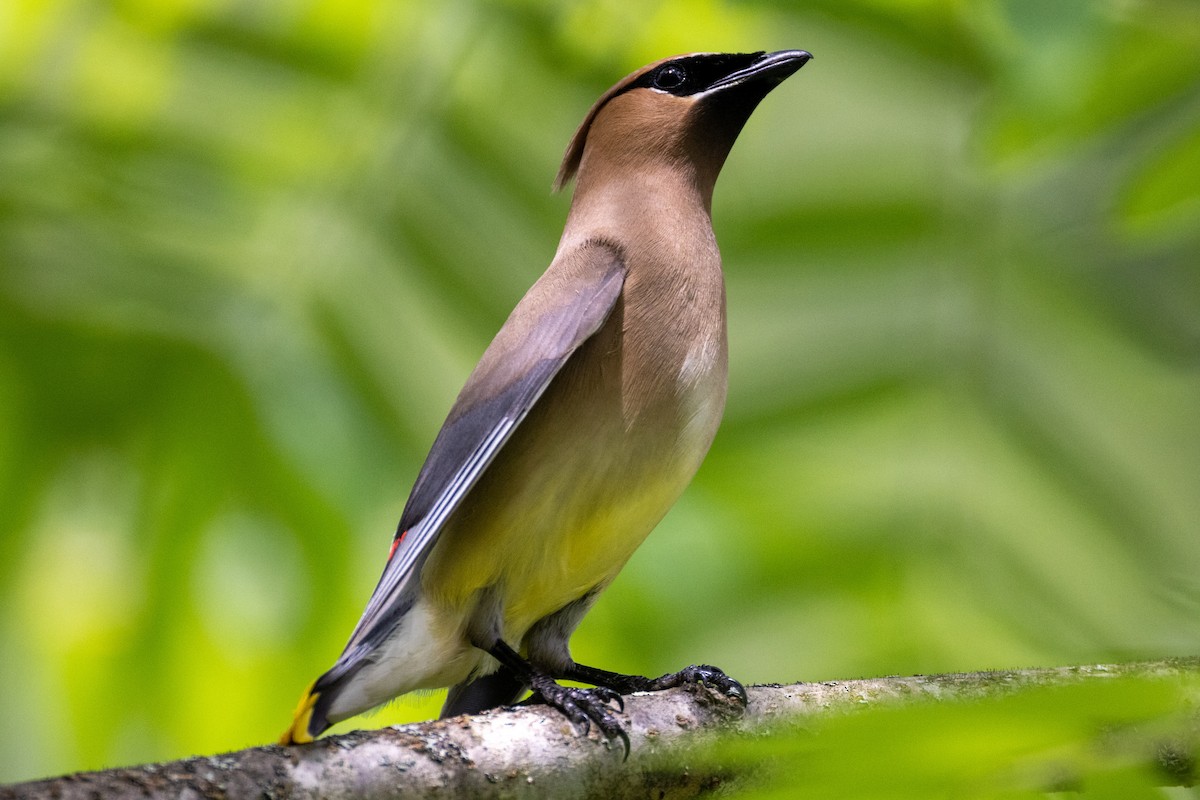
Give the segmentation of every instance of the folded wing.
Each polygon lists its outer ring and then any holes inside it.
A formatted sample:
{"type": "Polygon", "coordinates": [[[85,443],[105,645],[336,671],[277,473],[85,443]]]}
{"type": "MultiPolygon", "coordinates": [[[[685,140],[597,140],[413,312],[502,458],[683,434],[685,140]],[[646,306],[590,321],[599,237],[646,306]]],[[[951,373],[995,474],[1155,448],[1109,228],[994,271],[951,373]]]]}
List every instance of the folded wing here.
{"type": "Polygon", "coordinates": [[[449,518],[555,377],[580,346],[603,326],[619,300],[626,272],[617,248],[594,241],[559,259],[522,300],[483,355],[452,408],[420,472],[403,513],[386,567],[363,615],[338,662],[315,683],[316,692],[348,676],[388,636],[415,601],[419,572],[449,518]]]}

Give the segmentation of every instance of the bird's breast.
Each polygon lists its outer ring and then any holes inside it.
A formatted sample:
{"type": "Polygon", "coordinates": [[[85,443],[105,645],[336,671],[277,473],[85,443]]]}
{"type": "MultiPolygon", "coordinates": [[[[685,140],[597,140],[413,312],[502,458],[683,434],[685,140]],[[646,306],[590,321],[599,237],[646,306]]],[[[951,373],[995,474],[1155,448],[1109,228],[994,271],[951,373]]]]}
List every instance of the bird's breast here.
{"type": "Polygon", "coordinates": [[[687,352],[676,377],[677,394],[680,399],[679,416],[683,423],[679,433],[679,446],[681,450],[702,459],[714,437],[724,410],[727,388],[727,345],[723,326],[721,332],[697,338],[687,352]]]}
{"type": "Polygon", "coordinates": [[[538,620],[599,587],[605,586],[679,497],[706,455],[725,405],[727,365],[723,283],[715,247],[691,262],[661,250],[628,265],[621,296],[607,320],[570,358],[450,520],[422,578],[425,589],[442,606],[466,607],[477,590],[490,589],[503,598],[503,630],[516,642],[538,620]]]}
{"type": "Polygon", "coordinates": [[[727,351],[724,286],[715,245],[711,252],[704,250],[702,258],[663,265],[657,263],[640,273],[635,271],[626,281],[621,335],[622,405],[627,426],[641,429],[651,438],[664,437],[679,455],[698,450],[693,472],[711,442],[724,407],[727,382],[727,351]]]}

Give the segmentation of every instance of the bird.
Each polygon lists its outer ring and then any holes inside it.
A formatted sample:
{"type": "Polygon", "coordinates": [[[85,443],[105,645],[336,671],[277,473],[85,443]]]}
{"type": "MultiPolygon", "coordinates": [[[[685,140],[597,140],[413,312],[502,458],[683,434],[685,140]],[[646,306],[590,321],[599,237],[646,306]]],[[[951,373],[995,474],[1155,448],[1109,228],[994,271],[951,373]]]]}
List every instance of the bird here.
{"type": "Polygon", "coordinates": [[[715,436],[726,402],[728,363],[724,277],[710,215],[715,181],[740,131],[763,98],[813,57],[801,49],[767,53],[692,53],[659,60],[623,77],[594,103],[570,141],[553,186],[560,191],[574,178],[575,188],[560,241],[550,266],[517,304],[465,382],[414,482],[380,578],[340,658],[304,692],[281,744],[309,743],[332,725],[416,689],[449,688],[441,718],[515,704],[525,694],[560,711],[584,734],[593,726],[609,741],[621,738],[628,758],[630,738],[612,711],[624,709],[622,695],[700,683],[744,705],[748,700],[744,686],[714,666],[699,664],[653,679],[579,664],[570,657],[569,638],[588,610],[693,479],[715,436]],[[592,688],[563,686],[566,679],[592,688]]]}

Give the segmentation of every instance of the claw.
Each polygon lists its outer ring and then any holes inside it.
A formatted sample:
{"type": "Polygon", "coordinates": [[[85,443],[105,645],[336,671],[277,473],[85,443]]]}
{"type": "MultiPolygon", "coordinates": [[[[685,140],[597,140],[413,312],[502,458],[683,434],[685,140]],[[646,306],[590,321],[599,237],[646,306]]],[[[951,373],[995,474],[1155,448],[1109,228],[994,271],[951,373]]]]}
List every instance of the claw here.
{"type": "Polygon", "coordinates": [[[618,692],[608,687],[600,686],[590,690],[606,704],[611,703],[615,703],[618,709],[619,713],[624,713],[625,707],[623,696],[618,692]]]}
{"type": "Polygon", "coordinates": [[[736,699],[744,706],[748,705],[748,694],[743,686],[737,681],[726,676],[729,683],[724,690],[726,696],[736,699]]]}
{"type": "Polygon", "coordinates": [[[611,743],[614,738],[619,738],[624,749],[623,762],[628,760],[631,750],[631,741],[627,732],[618,724],[613,732],[606,732],[606,737],[605,742],[606,746],[611,747],[611,743]]]}
{"type": "Polygon", "coordinates": [[[623,700],[618,692],[606,687],[584,689],[565,687],[548,678],[535,680],[533,687],[544,703],[555,708],[566,716],[578,734],[586,736],[593,725],[604,736],[607,747],[615,739],[620,739],[624,748],[624,760],[628,759],[631,748],[629,736],[609,709],[609,703],[615,702],[623,713],[624,707],[623,700]]]}
{"type": "Polygon", "coordinates": [[[744,687],[736,680],[727,675],[717,667],[702,664],[689,666],[676,673],[665,675],[651,682],[654,689],[665,689],[687,684],[699,684],[711,687],[728,697],[736,700],[744,706],[748,704],[748,696],[744,687]]]}
{"type": "Polygon", "coordinates": [[[736,680],[730,677],[718,668],[707,665],[699,665],[696,670],[702,674],[701,681],[706,684],[712,686],[728,697],[738,700],[743,705],[748,705],[748,696],[744,687],[736,680]]]}

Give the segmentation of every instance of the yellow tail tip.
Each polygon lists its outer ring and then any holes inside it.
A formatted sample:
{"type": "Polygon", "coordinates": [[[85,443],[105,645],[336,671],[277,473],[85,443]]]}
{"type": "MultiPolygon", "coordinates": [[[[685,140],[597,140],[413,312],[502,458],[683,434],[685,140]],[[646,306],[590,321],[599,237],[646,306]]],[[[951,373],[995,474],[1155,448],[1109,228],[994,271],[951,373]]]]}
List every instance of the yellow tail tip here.
{"type": "Polygon", "coordinates": [[[301,698],[295,711],[292,723],[279,739],[279,744],[286,746],[311,742],[315,739],[309,732],[309,725],[315,704],[320,694],[312,692],[315,683],[310,685],[301,698]]]}

